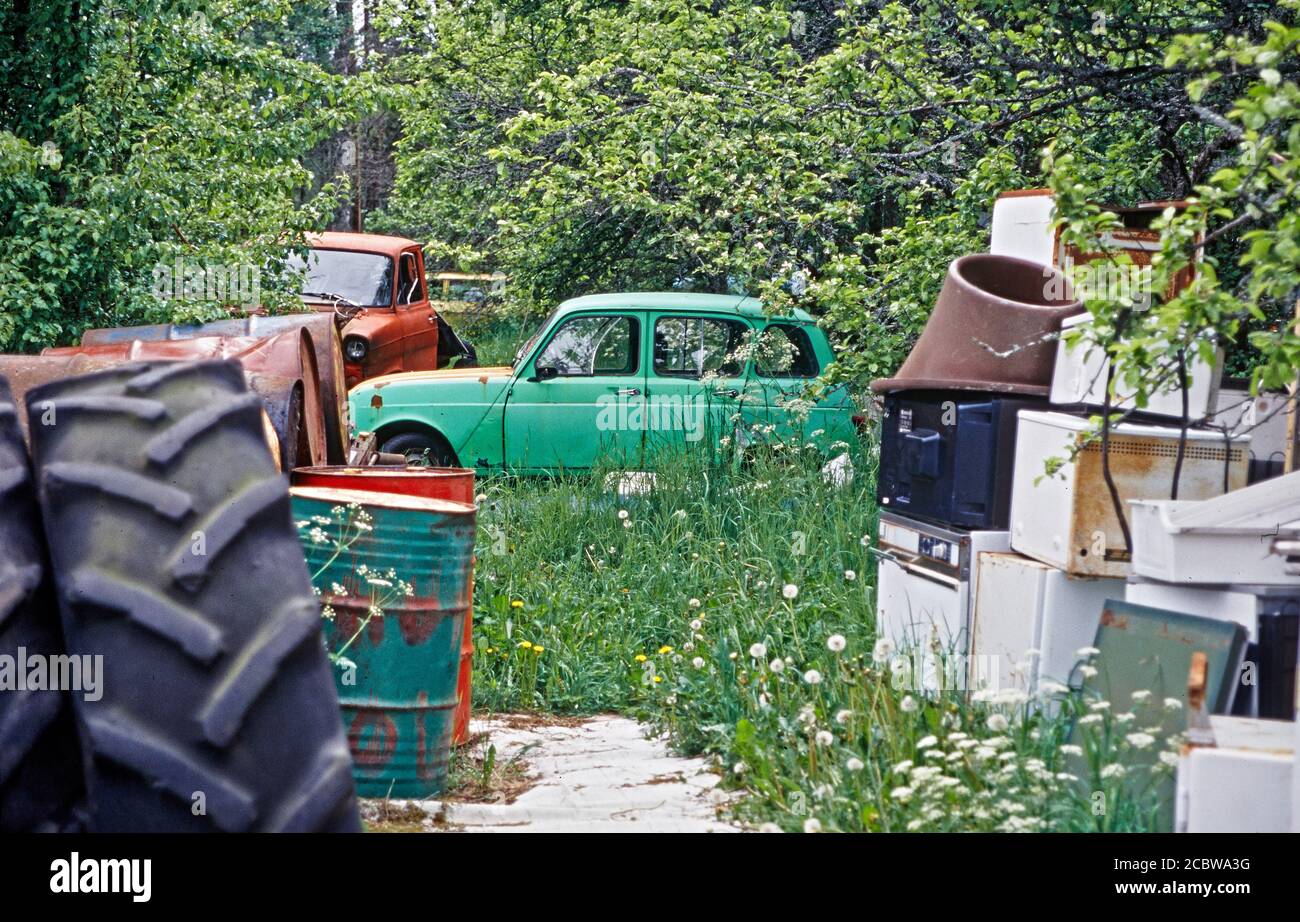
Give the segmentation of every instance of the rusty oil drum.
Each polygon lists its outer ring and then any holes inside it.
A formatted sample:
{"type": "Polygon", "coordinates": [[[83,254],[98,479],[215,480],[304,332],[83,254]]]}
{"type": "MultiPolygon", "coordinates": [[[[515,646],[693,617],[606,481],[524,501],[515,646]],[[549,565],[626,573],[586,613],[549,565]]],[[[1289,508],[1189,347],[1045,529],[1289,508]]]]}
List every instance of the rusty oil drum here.
{"type": "Polygon", "coordinates": [[[476,512],[473,505],[414,496],[313,487],[291,488],[294,520],[335,519],[334,510],[355,504],[371,517],[370,528],[336,554],[337,525],[325,526],[326,541],[317,545],[304,529],[303,544],[308,566],[324,603],[334,609],[334,617],[323,624],[328,649],[337,651],[353,638],[343,655],[356,666],[354,675],[336,667],[335,678],[354,764],[354,779],[360,796],[410,798],[439,793],[446,781],[454,728],[462,641],[470,607],[476,512]],[[373,591],[388,595],[393,589],[368,583],[366,574],[391,570],[414,587],[414,595],[386,603],[383,617],[366,621],[373,591]]]}
{"type": "MultiPolygon", "coordinates": [[[[386,492],[474,504],[475,473],[472,469],[393,465],[375,466],[323,466],[298,468],[291,472],[291,483],[295,486],[386,492]]],[[[454,744],[460,745],[468,741],[472,691],[473,629],[472,600],[466,617],[458,683],[458,704],[455,723],[454,744]]]]}
{"type": "Polygon", "coordinates": [[[475,474],[473,469],[392,465],[370,466],[321,466],[296,468],[291,475],[291,485],[355,490],[388,492],[472,504],[474,500],[475,474]]]}

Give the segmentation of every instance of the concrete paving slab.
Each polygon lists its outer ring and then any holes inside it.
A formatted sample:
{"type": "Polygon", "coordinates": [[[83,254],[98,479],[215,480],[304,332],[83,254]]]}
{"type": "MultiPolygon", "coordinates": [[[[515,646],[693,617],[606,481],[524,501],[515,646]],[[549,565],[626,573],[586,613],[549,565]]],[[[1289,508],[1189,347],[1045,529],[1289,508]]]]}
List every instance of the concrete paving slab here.
{"type": "Polygon", "coordinates": [[[663,740],[647,738],[647,728],[631,719],[606,714],[578,722],[550,723],[524,715],[501,715],[471,722],[471,735],[486,734],[478,746],[495,746],[497,766],[516,758],[525,763],[532,785],[510,803],[466,803],[453,800],[395,801],[390,805],[400,810],[411,804],[428,814],[425,829],[473,832],[735,832],[741,828],[718,818],[716,801],[726,802],[722,792],[713,790],[720,779],[703,760],[673,757],[663,740]]]}

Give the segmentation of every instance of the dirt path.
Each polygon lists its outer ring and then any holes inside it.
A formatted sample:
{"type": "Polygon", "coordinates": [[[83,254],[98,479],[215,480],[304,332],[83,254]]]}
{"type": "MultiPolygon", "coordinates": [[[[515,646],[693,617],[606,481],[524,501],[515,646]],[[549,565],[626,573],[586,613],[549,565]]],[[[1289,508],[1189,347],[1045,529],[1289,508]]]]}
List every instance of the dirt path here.
{"type": "MultiPolygon", "coordinates": [[[[476,759],[488,759],[489,747],[495,747],[491,784],[477,791],[470,785],[451,801],[395,801],[384,806],[383,828],[478,832],[735,832],[738,828],[717,818],[715,802],[722,792],[712,792],[719,779],[702,760],[673,757],[662,740],[645,739],[645,727],[630,719],[613,716],[545,721],[525,715],[502,715],[472,723],[476,759]]],[[[379,804],[372,802],[365,806],[371,820],[377,818],[379,804]]]]}

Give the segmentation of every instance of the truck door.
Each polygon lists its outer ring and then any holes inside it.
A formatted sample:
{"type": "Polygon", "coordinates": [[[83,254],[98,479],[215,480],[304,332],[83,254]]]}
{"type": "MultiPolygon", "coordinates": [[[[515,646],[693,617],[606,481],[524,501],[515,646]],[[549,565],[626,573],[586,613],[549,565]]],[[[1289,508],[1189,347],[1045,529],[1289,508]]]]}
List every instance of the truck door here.
{"type": "Polygon", "coordinates": [[[438,336],[437,317],[432,307],[425,282],[422,251],[416,246],[400,253],[398,269],[398,286],[396,294],[396,311],[402,328],[403,366],[405,371],[433,370],[437,368],[438,336]]]}

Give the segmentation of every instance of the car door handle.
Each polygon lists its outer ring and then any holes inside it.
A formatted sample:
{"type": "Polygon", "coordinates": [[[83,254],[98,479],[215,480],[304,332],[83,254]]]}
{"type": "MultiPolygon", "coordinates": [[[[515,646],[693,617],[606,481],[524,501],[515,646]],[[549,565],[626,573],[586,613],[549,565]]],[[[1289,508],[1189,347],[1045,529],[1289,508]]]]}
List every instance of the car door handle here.
{"type": "Polygon", "coordinates": [[[726,397],[731,399],[735,399],[739,397],[741,393],[739,390],[733,389],[728,390],[713,390],[712,392],[715,396],[726,397]]]}
{"type": "Polygon", "coordinates": [[[641,393],[640,389],[636,388],[615,388],[617,396],[639,396],[641,393]]]}

